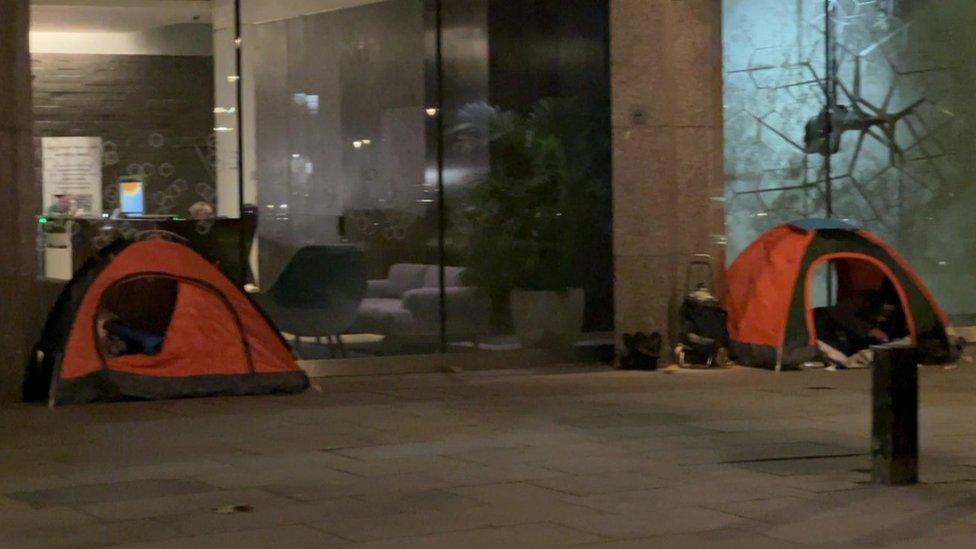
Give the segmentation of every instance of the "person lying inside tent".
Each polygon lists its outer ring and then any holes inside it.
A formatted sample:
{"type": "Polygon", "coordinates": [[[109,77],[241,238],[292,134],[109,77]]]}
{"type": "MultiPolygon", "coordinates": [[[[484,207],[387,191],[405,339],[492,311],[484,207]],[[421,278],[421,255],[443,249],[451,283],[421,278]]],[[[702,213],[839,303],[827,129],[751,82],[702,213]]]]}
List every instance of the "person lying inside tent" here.
{"type": "Polygon", "coordinates": [[[102,305],[97,314],[96,331],[101,352],[106,358],[130,355],[144,355],[155,356],[162,351],[166,335],[175,307],[178,291],[178,286],[175,280],[162,277],[143,277],[109,288],[105,293],[102,305]]]}
{"type": "Polygon", "coordinates": [[[880,290],[853,292],[838,299],[837,305],[820,309],[815,312],[815,318],[818,340],[849,357],[855,355],[873,345],[887,343],[907,337],[909,333],[905,316],[897,293],[891,281],[886,281],[880,290]]]}
{"type": "Polygon", "coordinates": [[[136,354],[153,356],[160,353],[165,339],[165,334],[134,327],[113,313],[104,310],[98,314],[97,327],[97,332],[99,339],[99,346],[103,356],[108,357],[116,357],[136,354]]]}

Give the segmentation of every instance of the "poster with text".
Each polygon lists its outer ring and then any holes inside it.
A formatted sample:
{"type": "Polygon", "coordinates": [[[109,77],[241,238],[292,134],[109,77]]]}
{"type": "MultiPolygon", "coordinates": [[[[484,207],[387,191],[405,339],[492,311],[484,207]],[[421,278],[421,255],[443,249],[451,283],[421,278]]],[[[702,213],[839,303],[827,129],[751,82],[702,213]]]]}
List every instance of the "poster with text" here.
{"type": "Polygon", "coordinates": [[[45,213],[59,215],[102,215],[102,143],[100,137],[45,137],[41,140],[42,150],[43,196],[45,213]]]}

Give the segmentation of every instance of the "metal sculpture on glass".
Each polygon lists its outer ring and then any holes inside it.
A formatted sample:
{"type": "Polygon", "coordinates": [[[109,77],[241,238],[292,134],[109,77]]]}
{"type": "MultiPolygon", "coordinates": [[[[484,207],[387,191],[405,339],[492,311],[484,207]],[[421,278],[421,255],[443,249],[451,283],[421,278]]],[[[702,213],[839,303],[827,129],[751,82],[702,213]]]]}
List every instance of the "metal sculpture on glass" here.
{"type": "Polygon", "coordinates": [[[744,175],[732,178],[727,198],[730,213],[737,211],[736,200],[756,200],[744,209],[754,211],[758,231],[793,217],[815,215],[854,217],[884,233],[893,231],[901,224],[901,212],[932,193],[945,182],[946,165],[952,155],[936,137],[956,123],[956,115],[927,95],[927,87],[916,80],[951,69],[941,66],[904,69],[900,66],[905,58],[911,58],[910,25],[897,18],[895,2],[879,0],[824,0],[822,15],[805,23],[819,38],[815,43],[786,47],[754,47],[746,68],[729,70],[728,75],[742,74],[760,99],[743,94],[743,109],[729,113],[730,120],[744,115],[755,122],[754,138],[742,133],[743,142],[736,143],[736,133],[746,131],[730,125],[730,172],[744,175]],[[768,112],[754,110],[771,104],[768,112]],[[749,155],[736,158],[743,149],[749,155]],[[865,75],[872,76],[868,87],[865,75]]]}

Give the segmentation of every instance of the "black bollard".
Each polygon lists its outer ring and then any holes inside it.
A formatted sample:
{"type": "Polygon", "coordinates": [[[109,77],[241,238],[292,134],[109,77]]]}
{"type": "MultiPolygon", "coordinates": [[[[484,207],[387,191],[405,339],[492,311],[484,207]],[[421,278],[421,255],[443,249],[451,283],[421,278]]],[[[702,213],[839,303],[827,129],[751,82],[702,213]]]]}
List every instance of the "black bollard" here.
{"type": "Polygon", "coordinates": [[[915,347],[892,347],[881,346],[871,348],[874,352],[872,403],[873,412],[872,433],[873,482],[888,485],[909,485],[918,483],[918,353],[915,347]]]}

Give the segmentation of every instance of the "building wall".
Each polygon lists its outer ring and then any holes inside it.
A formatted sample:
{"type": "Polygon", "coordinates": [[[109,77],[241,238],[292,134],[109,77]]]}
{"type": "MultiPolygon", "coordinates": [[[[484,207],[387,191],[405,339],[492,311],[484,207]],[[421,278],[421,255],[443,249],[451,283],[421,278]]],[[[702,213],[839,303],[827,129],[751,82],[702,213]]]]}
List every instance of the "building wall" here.
{"type": "Polygon", "coordinates": [[[212,56],[214,51],[211,25],[203,23],[179,23],[141,31],[129,32],[53,32],[35,31],[30,33],[30,50],[33,54],[46,53],[152,55],[197,56],[212,56]]]}
{"type": "Polygon", "coordinates": [[[117,190],[113,184],[120,175],[142,173],[146,182],[147,211],[186,214],[189,206],[198,201],[214,202],[214,168],[213,113],[214,99],[213,58],[208,56],[126,55],[42,53],[33,55],[35,137],[62,136],[97,136],[103,139],[103,204],[106,209],[117,207],[117,190]]]}
{"type": "Polygon", "coordinates": [[[238,61],[236,5],[234,0],[214,0],[212,4],[213,21],[211,30],[214,68],[213,72],[214,90],[214,108],[213,127],[222,129],[215,132],[216,163],[215,184],[218,215],[225,217],[238,217],[241,211],[242,202],[254,204],[254,196],[246,200],[242,183],[240,145],[242,140],[240,114],[241,102],[238,97],[238,88],[247,83],[232,78],[241,74],[238,61]]]}
{"type": "Polygon", "coordinates": [[[674,336],[674,320],[686,281],[686,268],[696,254],[711,254],[720,286],[724,257],[725,216],[724,212],[721,0],[611,0],[611,67],[613,88],[615,309],[617,334],[658,331],[674,336]]]}
{"type": "Polygon", "coordinates": [[[33,343],[43,322],[42,313],[50,303],[51,294],[36,281],[35,235],[33,215],[40,210],[41,193],[33,177],[31,123],[31,87],[28,41],[29,0],[6,0],[0,3],[0,204],[4,205],[0,219],[0,247],[4,254],[0,267],[0,318],[4,326],[0,333],[0,402],[19,398],[22,375],[33,343]]]}

